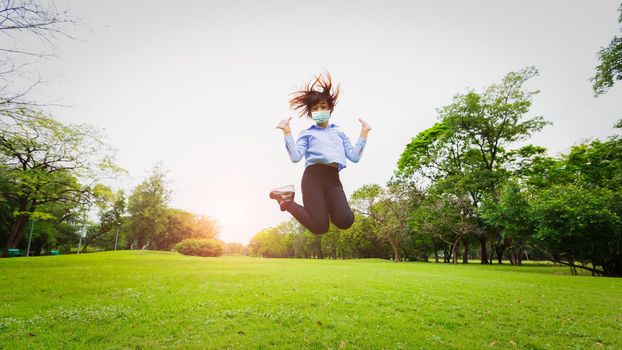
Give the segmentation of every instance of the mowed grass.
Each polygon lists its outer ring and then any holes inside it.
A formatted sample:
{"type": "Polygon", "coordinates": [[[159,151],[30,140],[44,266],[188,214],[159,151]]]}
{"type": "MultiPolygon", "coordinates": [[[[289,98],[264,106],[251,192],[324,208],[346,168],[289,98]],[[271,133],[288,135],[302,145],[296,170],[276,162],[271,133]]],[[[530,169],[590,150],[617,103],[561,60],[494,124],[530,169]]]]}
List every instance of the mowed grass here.
{"type": "Polygon", "coordinates": [[[380,260],[352,260],[346,261],[271,259],[241,257],[199,258],[164,252],[122,251],[64,256],[0,259],[0,348],[7,349],[150,349],[154,348],[241,349],[551,349],[622,349],[622,279],[561,275],[569,270],[563,267],[454,265],[429,263],[396,263],[380,260]]]}

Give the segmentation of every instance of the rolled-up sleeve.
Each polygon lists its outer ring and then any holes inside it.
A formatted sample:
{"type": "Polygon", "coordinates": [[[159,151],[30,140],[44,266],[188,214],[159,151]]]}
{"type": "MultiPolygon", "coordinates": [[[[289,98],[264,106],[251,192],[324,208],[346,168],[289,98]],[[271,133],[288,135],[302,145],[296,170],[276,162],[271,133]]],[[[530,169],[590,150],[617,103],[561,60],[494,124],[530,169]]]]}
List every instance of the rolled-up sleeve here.
{"type": "Polygon", "coordinates": [[[299,137],[295,143],[291,133],[284,136],[285,141],[285,145],[289,156],[292,162],[296,163],[302,159],[307,149],[308,145],[308,141],[306,137],[299,137]]]}
{"type": "Polygon", "coordinates": [[[362,153],[365,147],[366,143],[366,139],[359,137],[358,141],[353,148],[349,139],[345,134],[346,133],[341,132],[340,135],[343,141],[343,144],[346,157],[351,161],[356,163],[361,159],[362,153]]]}

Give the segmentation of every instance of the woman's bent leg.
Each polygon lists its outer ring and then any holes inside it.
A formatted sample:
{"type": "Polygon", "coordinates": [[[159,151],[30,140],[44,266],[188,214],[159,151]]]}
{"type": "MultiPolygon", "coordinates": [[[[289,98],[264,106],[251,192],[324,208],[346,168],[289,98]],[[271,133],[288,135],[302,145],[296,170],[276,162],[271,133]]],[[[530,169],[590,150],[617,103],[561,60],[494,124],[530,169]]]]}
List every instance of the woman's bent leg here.
{"type": "Polygon", "coordinates": [[[321,172],[316,172],[306,169],[302,179],[301,187],[304,207],[294,202],[289,203],[284,208],[305,227],[315,234],[322,234],[327,232],[329,228],[329,221],[328,210],[326,207],[326,201],[321,172]]]}
{"type": "Polygon", "coordinates": [[[347,198],[343,190],[341,182],[337,179],[337,181],[330,184],[326,189],[325,193],[330,219],[334,225],[341,229],[347,229],[351,227],[354,221],[354,215],[347,201],[347,198]]]}

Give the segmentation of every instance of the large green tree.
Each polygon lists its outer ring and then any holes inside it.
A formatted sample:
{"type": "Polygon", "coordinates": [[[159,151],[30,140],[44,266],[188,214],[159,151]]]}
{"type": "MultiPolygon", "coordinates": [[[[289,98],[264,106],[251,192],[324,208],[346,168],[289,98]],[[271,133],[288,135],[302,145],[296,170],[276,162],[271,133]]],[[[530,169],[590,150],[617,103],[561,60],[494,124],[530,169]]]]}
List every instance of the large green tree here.
{"type": "MultiPolygon", "coordinates": [[[[397,172],[400,176],[426,180],[429,188],[434,187],[436,192],[452,194],[457,198],[468,198],[473,208],[467,211],[477,217],[477,209],[485,197],[490,197],[494,201],[498,200],[499,185],[508,178],[514,165],[509,154],[514,151],[510,148],[518,141],[525,141],[534,133],[542,129],[548,123],[538,116],[528,116],[532,98],[536,91],[527,90],[524,86],[527,81],[537,75],[537,70],[533,67],[527,67],[517,72],[511,72],[506,75],[500,84],[493,84],[480,93],[473,91],[456,95],[452,103],[439,109],[439,122],[419,134],[407,145],[398,162],[397,172]]],[[[476,217],[482,229],[475,232],[480,244],[480,256],[482,264],[488,263],[486,241],[500,234],[492,227],[487,227],[484,221],[476,217]]]]}
{"type": "Polygon", "coordinates": [[[128,241],[130,248],[142,249],[155,244],[166,231],[168,206],[171,194],[166,174],[160,167],[154,167],[148,177],[141,183],[135,187],[128,199],[129,226],[128,241]]]}
{"type": "Polygon", "coordinates": [[[570,152],[557,158],[542,155],[533,157],[513,174],[513,179],[505,183],[498,201],[485,200],[480,212],[489,223],[499,228],[508,245],[511,259],[519,262],[524,253],[532,247],[539,256],[571,267],[574,271],[578,268],[609,276],[622,276],[622,169],[622,139],[618,136],[612,136],[606,141],[595,140],[589,143],[573,146],[570,152]]]}
{"type": "Polygon", "coordinates": [[[99,181],[118,175],[123,171],[112,163],[113,152],[102,140],[98,130],[85,125],[79,126],[65,125],[36,111],[22,108],[18,111],[25,118],[15,119],[0,114],[0,161],[2,165],[0,177],[0,198],[2,202],[1,219],[6,232],[4,243],[4,255],[9,248],[15,247],[23,233],[26,223],[32,215],[43,210],[48,203],[68,203],[85,208],[91,205],[94,199],[94,188],[99,181]]]}
{"type": "Polygon", "coordinates": [[[619,136],[614,136],[606,141],[595,140],[588,144],[575,145],[568,154],[556,161],[546,163],[540,168],[548,168],[548,171],[534,171],[531,175],[533,187],[532,214],[536,229],[535,244],[549,253],[554,261],[566,263],[572,266],[577,262],[588,262],[602,270],[603,274],[610,276],[622,276],[622,140],[619,136]]]}
{"type": "Polygon", "coordinates": [[[573,184],[563,184],[553,186],[537,194],[532,202],[532,215],[536,230],[533,239],[534,246],[550,254],[550,259],[556,262],[566,264],[574,268],[580,268],[587,269],[595,273],[601,273],[607,276],[622,276],[622,192],[602,187],[591,188],[578,186],[573,184]]]}

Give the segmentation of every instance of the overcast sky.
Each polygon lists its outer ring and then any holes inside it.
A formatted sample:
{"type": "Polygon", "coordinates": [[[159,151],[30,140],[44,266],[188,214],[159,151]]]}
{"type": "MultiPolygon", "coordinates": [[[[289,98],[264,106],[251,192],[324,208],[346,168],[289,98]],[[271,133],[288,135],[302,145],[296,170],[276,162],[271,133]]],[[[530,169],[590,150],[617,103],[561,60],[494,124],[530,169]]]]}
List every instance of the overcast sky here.
{"type": "MultiPolygon", "coordinates": [[[[472,88],[479,91],[490,84],[500,82],[505,74],[533,64],[541,74],[528,82],[527,88],[541,91],[534,99],[530,115],[540,115],[554,124],[533,137],[530,142],[547,147],[553,156],[586,139],[603,138],[615,132],[612,126],[622,115],[622,83],[602,97],[594,98],[588,79],[594,74],[597,51],[619,33],[617,0],[481,1],[231,1],[62,1],[58,3],[82,22],[68,31],[78,39],[57,42],[58,59],[47,60],[37,67],[48,84],[41,85],[32,96],[41,102],[54,101],[71,107],[50,109],[59,120],[69,123],[87,123],[104,129],[108,143],[117,149],[117,163],[128,171],[131,176],[115,185],[129,190],[143,179],[156,163],[169,171],[173,193],[171,206],[217,218],[222,226],[222,240],[245,243],[261,229],[289,219],[267,195],[271,188],[293,183],[297,187],[296,200],[301,200],[299,185],[305,162],[291,163],[285,151],[282,134],[274,128],[280,119],[296,115],[288,107],[288,96],[316,74],[328,69],[343,89],[332,118],[355,142],[361,127],[356,118],[362,117],[373,126],[362,160],[357,164],[350,163],[340,174],[347,195],[364,184],[386,182],[394,171],[398,157],[412,137],[436,122],[436,109],[450,103],[454,95],[472,88]]],[[[296,118],[292,123],[294,135],[310,125],[310,121],[296,118]]]]}

